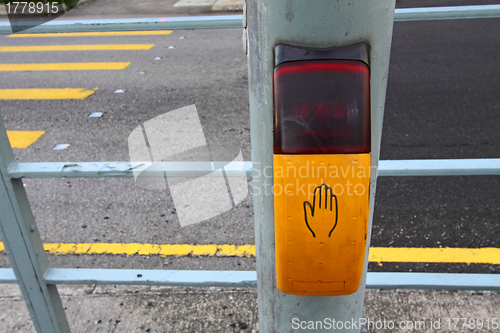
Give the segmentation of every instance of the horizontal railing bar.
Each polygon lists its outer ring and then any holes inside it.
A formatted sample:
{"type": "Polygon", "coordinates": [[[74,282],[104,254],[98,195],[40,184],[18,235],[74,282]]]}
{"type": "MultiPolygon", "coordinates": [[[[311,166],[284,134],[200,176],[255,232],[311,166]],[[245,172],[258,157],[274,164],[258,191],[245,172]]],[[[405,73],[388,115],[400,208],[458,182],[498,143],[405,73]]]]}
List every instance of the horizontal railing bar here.
{"type": "Polygon", "coordinates": [[[51,268],[45,278],[45,281],[50,284],[100,284],[123,285],[152,285],[175,286],[202,286],[231,287],[249,287],[256,288],[256,271],[224,271],[202,270],[138,270],[116,269],[61,269],[51,268]]]}
{"type": "Polygon", "coordinates": [[[477,5],[473,6],[458,6],[436,7],[405,8],[399,8],[395,10],[394,22],[411,21],[443,20],[462,19],[496,18],[500,17],[500,5],[477,5]]]}
{"type": "MultiPolygon", "coordinates": [[[[176,270],[135,270],[113,269],[67,269],[51,268],[45,277],[45,281],[50,284],[99,284],[122,285],[150,285],[173,286],[194,286],[205,287],[209,286],[228,287],[256,287],[257,277],[255,271],[246,271],[176,270]]],[[[496,274],[476,274],[462,273],[458,274],[448,273],[409,273],[387,272],[368,272],[366,286],[370,289],[434,289],[457,290],[500,290],[500,277],[496,274]]],[[[12,269],[0,269],[0,283],[17,283],[12,269]]]]}
{"type": "Polygon", "coordinates": [[[384,160],[379,162],[378,176],[449,176],[488,175],[500,175],[500,159],[495,159],[452,159],[408,160],[384,160]]]}
{"type": "MultiPolygon", "coordinates": [[[[104,19],[82,20],[53,20],[26,30],[22,33],[52,33],[75,32],[117,31],[175,30],[198,29],[240,28],[243,27],[243,19],[242,15],[219,15],[217,16],[170,17],[158,18],[141,18],[119,19],[104,19]]],[[[8,21],[6,22],[0,22],[0,34],[9,34],[13,32],[8,21]]]]}
{"type": "Polygon", "coordinates": [[[479,274],[461,273],[457,274],[449,273],[401,273],[389,272],[385,273],[375,272],[369,272],[367,275],[367,288],[374,289],[425,289],[464,290],[500,290],[500,275],[496,274],[479,274]]]}
{"type": "MultiPolygon", "coordinates": [[[[152,30],[158,30],[207,29],[232,28],[243,28],[243,15],[219,15],[217,16],[179,17],[155,18],[111,19],[79,20],[53,20],[24,31],[24,32],[35,33],[78,32],[109,31],[152,30]]],[[[500,5],[479,5],[477,6],[460,6],[438,7],[406,8],[399,8],[395,10],[394,21],[415,21],[438,20],[492,18],[496,18],[500,17],[500,5]]],[[[0,34],[8,34],[12,33],[9,22],[0,22],[0,34]]]]}
{"type": "Polygon", "coordinates": [[[211,162],[145,162],[141,163],[121,162],[61,162],[19,163],[9,168],[9,176],[12,178],[84,178],[107,177],[134,177],[134,171],[140,173],[140,177],[164,177],[164,171],[168,177],[192,177],[211,176],[220,177],[223,173],[211,173],[223,167],[228,177],[241,177],[243,168],[245,169],[246,177],[250,177],[252,173],[252,163],[247,161],[243,162],[211,162]]]}
{"type": "MultiPolygon", "coordinates": [[[[134,171],[139,172],[141,177],[164,177],[164,172],[169,177],[190,177],[213,176],[218,177],[224,175],[220,173],[212,173],[223,166],[228,177],[241,177],[243,168],[247,177],[252,177],[252,161],[240,162],[159,162],[151,163],[147,162],[141,163],[136,167],[130,162],[55,162],[19,163],[9,167],[9,177],[14,178],[84,178],[107,177],[134,177],[134,171]]],[[[384,160],[379,162],[378,176],[447,176],[500,175],[500,159],[433,159],[431,160],[384,160]]]]}
{"type": "Polygon", "coordinates": [[[13,269],[7,268],[0,268],[0,284],[9,283],[17,283],[17,280],[14,273],[13,269]]]}

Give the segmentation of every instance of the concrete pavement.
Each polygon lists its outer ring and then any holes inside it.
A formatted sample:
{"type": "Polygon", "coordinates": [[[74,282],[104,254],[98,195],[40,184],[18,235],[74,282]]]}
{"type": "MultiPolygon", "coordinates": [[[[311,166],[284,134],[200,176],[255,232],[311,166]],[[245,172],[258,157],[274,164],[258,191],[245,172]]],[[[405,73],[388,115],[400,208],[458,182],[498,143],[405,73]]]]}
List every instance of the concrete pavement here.
{"type": "MultiPolygon", "coordinates": [[[[258,332],[257,305],[256,289],[202,288],[180,288],[137,286],[110,286],[78,285],[78,286],[58,286],[64,304],[72,332],[208,332],[258,332]]],[[[364,328],[370,332],[495,332],[491,324],[493,319],[500,317],[500,294],[496,292],[393,290],[368,290],[365,299],[365,317],[367,324],[364,328]],[[483,319],[483,328],[467,328],[470,323],[463,327],[463,321],[452,318],[472,318],[477,324],[479,319],[483,319]],[[490,329],[485,325],[489,318],[490,329]]],[[[0,326],[5,333],[16,332],[35,332],[18,287],[14,285],[2,285],[0,289],[0,326]]],[[[310,327],[307,318],[300,318],[295,315],[289,315],[293,327],[310,327]]],[[[332,318],[324,320],[323,328],[327,332],[332,318]]],[[[342,328],[333,331],[346,332],[342,328]]]]}

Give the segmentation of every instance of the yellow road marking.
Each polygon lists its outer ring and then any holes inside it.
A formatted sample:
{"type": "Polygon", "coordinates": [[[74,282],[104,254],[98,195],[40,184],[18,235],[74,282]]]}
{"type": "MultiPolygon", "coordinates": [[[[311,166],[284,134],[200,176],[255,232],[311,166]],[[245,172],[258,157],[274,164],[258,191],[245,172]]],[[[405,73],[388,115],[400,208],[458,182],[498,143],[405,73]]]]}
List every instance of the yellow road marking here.
{"type": "Polygon", "coordinates": [[[13,38],[20,37],[74,37],[97,36],[118,36],[141,35],[167,35],[171,34],[174,30],[158,30],[156,31],[128,31],[106,32],[85,32],[63,33],[50,33],[28,34],[12,34],[7,37],[13,38]]]}
{"type": "Polygon", "coordinates": [[[0,100],[49,100],[72,99],[84,99],[89,96],[93,94],[96,90],[92,90],[80,88],[65,88],[63,89],[0,89],[0,100]]]}
{"type": "Polygon", "coordinates": [[[43,135],[47,132],[44,131],[7,131],[7,135],[9,139],[12,148],[26,148],[35,142],[43,135]]]}
{"type": "Polygon", "coordinates": [[[95,45],[55,45],[33,46],[8,46],[0,47],[0,52],[23,52],[46,51],[75,51],[98,50],[148,50],[152,48],[155,44],[97,44],[95,45]]]}
{"type": "Polygon", "coordinates": [[[85,63],[42,63],[20,64],[0,64],[0,71],[52,71],[75,70],[121,70],[125,68],[131,64],[130,62],[87,62],[85,63]]]}
{"type": "Polygon", "coordinates": [[[244,245],[240,246],[232,245],[200,245],[178,244],[161,244],[163,245],[152,244],[128,243],[130,244],[112,243],[48,243],[43,245],[46,252],[53,255],[86,254],[102,254],[125,255],[158,255],[163,257],[170,256],[175,256],[180,257],[192,255],[205,256],[236,257],[250,257],[255,256],[255,246],[251,245],[244,245]]]}
{"type": "MultiPolygon", "coordinates": [[[[46,253],[54,255],[99,254],[124,255],[158,255],[163,257],[170,256],[184,257],[192,255],[201,256],[232,257],[255,257],[255,245],[217,245],[161,244],[163,245],[132,243],[125,244],[119,243],[48,243],[44,245],[46,253]]],[[[369,262],[402,262],[425,263],[463,263],[500,265],[500,248],[395,248],[371,247],[369,257],[369,262]]],[[[0,241],[0,252],[5,249],[0,241]]]]}
{"type": "Polygon", "coordinates": [[[371,247],[369,255],[370,261],[375,262],[403,262],[426,263],[466,263],[489,264],[500,265],[500,248],[383,248],[385,247],[375,248],[371,247]]]}

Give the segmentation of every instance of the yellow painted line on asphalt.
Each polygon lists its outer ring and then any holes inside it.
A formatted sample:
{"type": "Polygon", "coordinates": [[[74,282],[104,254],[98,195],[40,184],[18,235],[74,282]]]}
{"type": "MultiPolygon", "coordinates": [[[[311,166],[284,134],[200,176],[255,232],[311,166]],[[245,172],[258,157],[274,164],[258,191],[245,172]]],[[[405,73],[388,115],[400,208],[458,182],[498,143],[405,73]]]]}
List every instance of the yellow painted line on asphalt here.
{"type": "Polygon", "coordinates": [[[399,248],[377,247],[370,248],[369,259],[372,262],[402,262],[425,263],[464,263],[489,264],[500,265],[500,248],[399,248]]]}
{"type": "Polygon", "coordinates": [[[93,90],[86,89],[82,88],[65,88],[61,89],[0,89],[0,100],[51,100],[74,99],[84,99],[89,96],[93,94],[97,88],[93,90]]]}
{"type": "Polygon", "coordinates": [[[12,148],[19,148],[23,149],[28,147],[39,139],[43,135],[47,132],[43,131],[6,131],[10,143],[12,148]]]}
{"type": "Polygon", "coordinates": [[[233,245],[217,245],[213,244],[205,245],[173,244],[161,244],[163,245],[132,243],[127,244],[115,243],[48,243],[43,245],[46,252],[53,255],[90,254],[134,255],[158,255],[163,257],[170,256],[174,256],[181,257],[193,255],[198,256],[240,257],[250,257],[255,256],[255,245],[243,245],[239,246],[233,245]]]}
{"type": "Polygon", "coordinates": [[[158,30],[156,31],[127,31],[105,32],[84,32],[62,33],[50,33],[28,34],[12,34],[7,37],[13,38],[24,37],[76,37],[99,36],[119,36],[142,35],[167,35],[171,34],[174,30],[158,30]]]}
{"type": "Polygon", "coordinates": [[[0,47],[0,52],[24,52],[47,51],[70,51],[105,50],[148,50],[152,48],[155,44],[94,44],[92,45],[53,45],[31,46],[6,46],[0,47]]]}
{"type": "MultiPolygon", "coordinates": [[[[189,256],[241,257],[255,257],[255,245],[230,245],[226,244],[220,245],[213,244],[205,245],[173,244],[150,244],[130,243],[126,244],[118,243],[48,243],[43,245],[47,253],[53,255],[80,255],[84,254],[137,255],[151,256],[151,255],[184,257],[189,256]]],[[[370,262],[402,262],[425,263],[463,263],[500,265],[500,248],[395,248],[371,247],[369,257],[370,262]]],[[[4,245],[0,242],[0,252],[4,245]]]]}
{"type": "Polygon", "coordinates": [[[40,63],[18,64],[0,64],[0,71],[57,71],[80,70],[120,70],[124,69],[132,63],[128,62],[86,62],[84,63],[40,63]]]}

